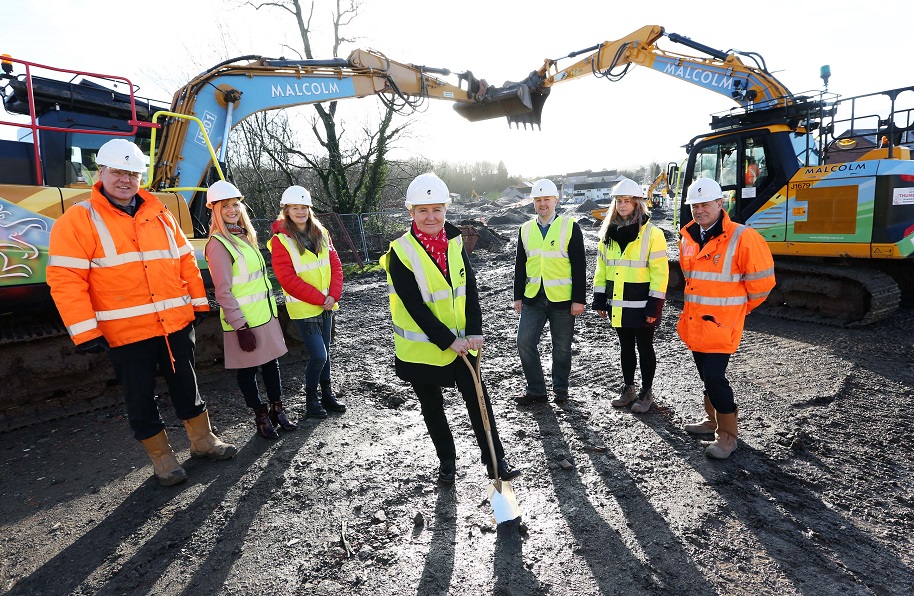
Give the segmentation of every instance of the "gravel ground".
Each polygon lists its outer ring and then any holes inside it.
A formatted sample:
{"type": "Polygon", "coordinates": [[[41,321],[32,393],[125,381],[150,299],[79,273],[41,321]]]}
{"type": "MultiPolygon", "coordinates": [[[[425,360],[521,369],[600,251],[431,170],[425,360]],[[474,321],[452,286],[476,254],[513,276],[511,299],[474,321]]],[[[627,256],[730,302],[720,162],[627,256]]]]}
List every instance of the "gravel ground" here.
{"type": "MultiPolygon", "coordinates": [[[[609,406],[620,385],[616,336],[592,311],[580,317],[575,335],[572,398],[563,408],[551,403],[518,408],[510,398],[524,390],[514,339],[518,316],[510,309],[515,226],[492,229],[507,240],[473,252],[487,321],[483,368],[506,449],[525,474],[513,483],[524,521],[495,526],[485,492],[488,482],[476,453],[462,401],[453,390],[447,392],[448,410],[460,454],[457,484],[448,488],[435,483],[436,459],[412,391],[394,376],[385,279],[376,273],[347,279],[333,352],[334,380],[349,403],[349,412],[322,420],[302,420],[299,429],[272,443],[257,437],[231,373],[202,373],[200,388],[222,437],[239,445],[240,454],[228,462],[190,461],[186,436],[165,395],[160,402],[173,444],[191,479],[178,487],[159,488],[143,450],[133,441],[119,405],[0,433],[0,590],[13,594],[741,594],[906,594],[914,592],[914,492],[911,444],[913,375],[910,309],[865,329],[840,329],[752,314],[740,349],[729,369],[741,415],[739,450],[726,462],[707,460],[699,443],[681,430],[682,424],[702,415],[700,384],[689,354],[674,331],[681,305],[669,301],[655,343],[659,358],[656,407],[643,416],[609,406]]],[[[287,356],[282,364],[288,405],[293,412],[304,412],[301,357],[287,356]]],[[[584,225],[592,259],[596,233],[584,225]]],[[[549,334],[541,346],[549,367],[549,334]]]]}

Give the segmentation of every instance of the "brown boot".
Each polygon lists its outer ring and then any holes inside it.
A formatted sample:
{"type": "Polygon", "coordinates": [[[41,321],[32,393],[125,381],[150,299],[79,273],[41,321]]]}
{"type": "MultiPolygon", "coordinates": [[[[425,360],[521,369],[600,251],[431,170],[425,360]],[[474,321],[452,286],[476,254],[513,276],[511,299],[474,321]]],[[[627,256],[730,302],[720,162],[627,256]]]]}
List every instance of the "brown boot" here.
{"type": "Polygon", "coordinates": [[[737,413],[723,414],[718,412],[717,415],[718,426],[714,441],[706,447],[705,454],[709,457],[715,459],[727,459],[737,448],[737,413]]]}
{"type": "Polygon", "coordinates": [[[269,416],[272,424],[286,431],[292,431],[297,429],[297,425],[288,419],[287,415],[280,400],[275,402],[271,402],[269,416]]]}
{"type": "Polygon", "coordinates": [[[149,456],[154,466],[154,475],[162,486],[171,486],[183,482],[188,478],[186,472],[179,464],[168,440],[164,429],[156,435],[141,441],[149,456]]]}
{"type": "Polygon", "coordinates": [[[716,413],[706,392],[704,398],[704,404],[706,415],[705,419],[700,422],[687,424],[683,427],[686,433],[698,435],[707,435],[714,434],[717,428],[717,424],[716,413]]]}
{"type": "Polygon", "coordinates": [[[267,439],[278,439],[279,436],[269,416],[268,406],[262,405],[254,409],[255,423],[258,435],[267,439]]]}
{"type": "Polygon", "coordinates": [[[213,434],[208,414],[206,410],[199,415],[184,422],[191,444],[191,457],[206,457],[216,460],[222,460],[232,458],[237,452],[237,448],[233,445],[225,443],[213,434]]]}

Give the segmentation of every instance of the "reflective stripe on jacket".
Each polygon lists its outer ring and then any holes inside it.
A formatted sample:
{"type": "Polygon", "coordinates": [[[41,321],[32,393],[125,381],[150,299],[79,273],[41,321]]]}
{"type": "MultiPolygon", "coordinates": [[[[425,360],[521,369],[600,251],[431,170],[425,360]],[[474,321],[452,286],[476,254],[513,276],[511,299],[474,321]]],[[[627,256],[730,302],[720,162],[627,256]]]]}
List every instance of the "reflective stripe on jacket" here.
{"type": "Polygon", "coordinates": [[[598,252],[593,286],[595,295],[605,293],[606,310],[610,312],[610,322],[613,327],[642,326],[645,321],[645,310],[650,296],[665,301],[669,274],[669,268],[666,239],[662,231],[651,223],[647,223],[641,227],[637,237],[622,251],[618,242],[610,240],[608,245],[602,239],[598,245],[598,252]]]}
{"type": "MultiPolygon", "coordinates": [[[[267,323],[277,311],[277,307],[266,272],[266,265],[261,252],[240,238],[236,244],[215,232],[209,241],[216,240],[223,245],[232,257],[232,284],[231,291],[236,300],[249,327],[256,327],[267,323]]],[[[220,317],[224,331],[235,331],[226,319],[224,309],[220,307],[220,317]]]]}
{"type": "Polygon", "coordinates": [[[101,192],[101,181],[94,185],[89,200],[78,203],[66,211],[55,223],[51,230],[47,271],[47,279],[55,303],[74,343],[81,344],[103,335],[112,347],[128,344],[178,331],[194,320],[194,310],[205,311],[209,308],[202,279],[192,248],[172,215],[163,204],[150,193],[140,190],[138,194],[142,201],[133,217],[114,207],[101,192]]]}
{"type": "Polygon", "coordinates": [[[521,238],[526,257],[526,284],[524,294],[527,298],[536,297],[542,285],[548,299],[553,302],[570,301],[572,296],[572,270],[568,252],[568,248],[574,222],[571,218],[559,216],[554,219],[544,238],[539,228],[536,218],[525,223],[521,229],[521,238]]]}
{"type": "MultiPolygon", "coordinates": [[[[329,254],[329,238],[324,233],[323,247],[319,254],[315,255],[312,251],[308,250],[300,253],[291,238],[283,233],[278,233],[266,243],[269,249],[272,245],[272,241],[278,239],[289,253],[295,272],[301,280],[316,288],[326,296],[330,294],[331,270],[329,254]]],[[[301,319],[315,317],[325,312],[323,306],[309,303],[294,297],[283,288],[287,311],[291,319],[301,319]]],[[[332,310],[338,310],[339,304],[335,303],[332,310]]]]}
{"type": "MultiPolygon", "coordinates": [[[[463,240],[459,235],[449,240],[447,253],[449,282],[422,245],[411,233],[407,233],[391,243],[390,248],[401,262],[412,272],[425,304],[440,321],[449,328],[456,337],[466,337],[466,273],[463,266],[463,240]]],[[[454,361],[457,355],[452,349],[443,350],[433,343],[411,316],[397,294],[390,276],[388,265],[389,253],[381,257],[381,264],[388,273],[387,278],[396,356],[404,362],[444,366],[454,361]]]]}
{"type": "Polygon", "coordinates": [[[747,314],[764,301],[775,284],[773,259],[767,244],[758,232],[747,226],[732,222],[727,213],[722,211],[722,234],[711,238],[702,249],[687,231],[688,225],[681,230],[680,251],[680,264],[685,279],[684,306],[677,328],[680,336],[690,350],[707,353],[734,353],[738,348],[747,314]]]}

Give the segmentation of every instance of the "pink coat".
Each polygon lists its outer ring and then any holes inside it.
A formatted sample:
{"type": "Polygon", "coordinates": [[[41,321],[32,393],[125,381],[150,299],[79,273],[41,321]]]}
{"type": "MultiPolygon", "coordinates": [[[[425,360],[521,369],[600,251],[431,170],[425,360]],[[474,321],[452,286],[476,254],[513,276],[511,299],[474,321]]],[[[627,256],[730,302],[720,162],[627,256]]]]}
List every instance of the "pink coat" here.
{"type": "MultiPolygon", "coordinates": [[[[274,317],[266,324],[253,328],[257,344],[256,350],[247,353],[241,349],[235,332],[227,332],[223,333],[225,369],[248,368],[261,365],[287,353],[281,326],[278,320],[274,317]]],[[[227,322],[236,330],[247,322],[232,292],[232,256],[220,241],[214,240],[207,243],[205,252],[215,289],[215,297],[225,314],[227,322]]]]}

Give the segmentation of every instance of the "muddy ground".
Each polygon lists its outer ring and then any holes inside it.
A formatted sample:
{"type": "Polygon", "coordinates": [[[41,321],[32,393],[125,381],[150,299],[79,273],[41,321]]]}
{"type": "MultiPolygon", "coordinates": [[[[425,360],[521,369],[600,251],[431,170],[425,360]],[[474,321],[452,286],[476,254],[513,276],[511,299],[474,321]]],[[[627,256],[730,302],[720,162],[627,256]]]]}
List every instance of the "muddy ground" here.
{"type": "MultiPolygon", "coordinates": [[[[740,449],[726,462],[707,460],[699,443],[680,428],[702,413],[700,385],[689,355],[674,331],[681,304],[668,302],[656,340],[659,359],[656,407],[643,416],[610,407],[620,382],[615,335],[592,311],[578,319],[571,399],[564,408],[550,403],[518,408],[510,398],[524,390],[514,339],[518,316],[511,309],[512,241],[473,253],[486,314],[483,374],[493,396],[499,428],[511,460],[525,472],[514,484],[525,526],[493,524],[485,497],[486,480],[460,398],[450,390],[447,408],[460,451],[457,483],[450,488],[435,483],[436,459],[411,390],[393,376],[391,331],[384,278],[372,274],[347,280],[333,353],[334,380],[348,399],[349,412],[306,422],[274,443],[256,437],[232,374],[201,374],[201,390],[222,437],[239,445],[238,457],[224,462],[188,460],[188,440],[165,396],[160,402],[170,435],[191,479],[179,487],[159,488],[143,450],[132,439],[119,405],[0,434],[0,591],[15,594],[690,594],[905,594],[914,592],[914,455],[911,450],[914,310],[863,329],[840,329],[753,314],[729,373],[741,410],[740,449]]],[[[302,360],[287,356],[283,368],[288,407],[303,413],[302,360]]],[[[595,233],[584,225],[593,260],[595,233]]],[[[498,230],[512,240],[516,225],[498,230]]],[[[548,339],[542,344],[548,368],[548,339]]]]}

